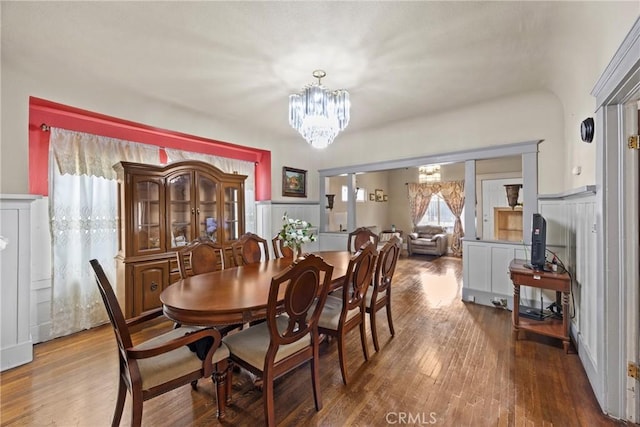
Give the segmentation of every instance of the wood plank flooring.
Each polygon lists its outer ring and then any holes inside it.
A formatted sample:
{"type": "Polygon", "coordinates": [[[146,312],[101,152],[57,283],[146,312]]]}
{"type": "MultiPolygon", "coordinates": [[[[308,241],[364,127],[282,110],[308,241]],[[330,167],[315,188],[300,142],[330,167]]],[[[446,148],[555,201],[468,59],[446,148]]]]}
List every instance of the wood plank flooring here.
{"type": "MultiPolygon", "coordinates": [[[[391,340],[384,312],[378,313],[381,350],[376,354],[369,336],[370,360],[365,364],[357,332],[349,334],[347,348],[349,386],[342,385],[335,341],[321,344],[321,382],[323,409],[316,413],[311,389],[309,367],[305,365],[277,381],[275,389],[276,421],[283,426],[375,426],[398,425],[484,426],[612,426],[625,424],[609,419],[601,413],[577,355],[564,353],[560,341],[532,336],[516,341],[512,337],[510,311],[461,302],[462,264],[457,258],[401,257],[394,277],[392,302],[396,336],[391,340]]],[[[35,360],[31,363],[2,373],[0,379],[0,425],[5,426],[106,426],[111,424],[117,384],[116,344],[110,327],[103,326],[35,346],[35,360]]],[[[198,392],[186,386],[144,403],[143,426],[204,426],[217,425],[250,426],[263,425],[263,405],[261,393],[245,375],[234,376],[233,401],[223,422],[216,420],[215,396],[211,381],[200,380],[198,392]]],[[[131,401],[128,395],[121,425],[129,425],[131,401]]],[[[162,321],[154,328],[156,332],[171,325],[162,321]]]]}

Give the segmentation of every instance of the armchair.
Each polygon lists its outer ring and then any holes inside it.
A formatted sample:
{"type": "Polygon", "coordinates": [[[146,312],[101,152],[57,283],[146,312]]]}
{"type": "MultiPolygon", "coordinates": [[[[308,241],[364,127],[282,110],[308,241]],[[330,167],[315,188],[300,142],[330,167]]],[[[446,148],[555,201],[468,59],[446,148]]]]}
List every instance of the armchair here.
{"type": "Polygon", "coordinates": [[[439,256],[446,254],[448,250],[448,241],[446,232],[442,226],[427,225],[425,226],[417,226],[412,233],[408,234],[407,247],[409,256],[416,254],[423,254],[439,256]]]}

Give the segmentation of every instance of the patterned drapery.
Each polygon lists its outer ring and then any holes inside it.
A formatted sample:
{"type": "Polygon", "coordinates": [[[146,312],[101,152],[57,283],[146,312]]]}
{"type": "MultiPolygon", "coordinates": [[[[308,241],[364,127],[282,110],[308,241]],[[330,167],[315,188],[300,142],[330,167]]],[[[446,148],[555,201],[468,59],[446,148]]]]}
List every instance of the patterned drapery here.
{"type": "Polygon", "coordinates": [[[452,253],[456,256],[462,256],[462,237],[464,237],[464,233],[460,216],[464,207],[465,198],[464,191],[464,181],[452,181],[450,182],[442,182],[440,186],[440,193],[445,202],[456,218],[455,221],[451,247],[452,253]]]}
{"type": "Polygon", "coordinates": [[[433,184],[417,183],[408,183],[408,194],[410,213],[414,229],[425,214],[429,205],[432,195],[438,191],[434,189],[433,184]]]}

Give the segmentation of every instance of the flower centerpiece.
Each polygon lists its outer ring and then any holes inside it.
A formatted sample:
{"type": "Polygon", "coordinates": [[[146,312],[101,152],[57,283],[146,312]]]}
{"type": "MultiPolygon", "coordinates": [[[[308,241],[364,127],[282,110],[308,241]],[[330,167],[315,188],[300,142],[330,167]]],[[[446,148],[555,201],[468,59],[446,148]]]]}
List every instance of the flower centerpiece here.
{"type": "Polygon", "coordinates": [[[301,254],[303,244],[316,241],[317,237],[312,232],[312,223],[298,219],[288,218],[286,211],[282,218],[283,224],[281,231],[279,232],[279,236],[283,241],[283,246],[291,248],[294,252],[294,257],[298,258],[301,254]]]}

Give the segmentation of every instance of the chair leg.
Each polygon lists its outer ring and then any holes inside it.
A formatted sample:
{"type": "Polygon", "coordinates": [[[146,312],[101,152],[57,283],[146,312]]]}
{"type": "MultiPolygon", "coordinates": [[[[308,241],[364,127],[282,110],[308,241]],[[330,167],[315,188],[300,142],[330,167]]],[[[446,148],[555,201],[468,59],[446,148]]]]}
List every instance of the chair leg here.
{"type": "Polygon", "coordinates": [[[141,390],[137,390],[133,389],[131,395],[132,393],[132,404],[131,427],[140,427],[142,419],[143,399],[141,390]]]}
{"type": "Polygon", "coordinates": [[[341,332],[337,338],[338,342],[338,351],[340,367],[343,381],[344,385],[347,385],[346,361],[345,359],[346,357],[344,349],[345,341],[344,336],[341,332]]]}
{"type": "Polygon", "coordinates": [[[226,404],[227,406],[231,404],[232,398],[232,390],[233,374],[235,370],[239,367],[233,363],[234,362],[229,361],[227,369],[226,393],[226,404]]]}
{"type": "Polygon", "coordinates": [[[197,386],[198,382],[199,381],[195,380],[190,383],[190,384],[193,390],[195,391],[197,390],[197,386]]]}
{"type": "Polygon", "coordinates": [[[112,427],[116,427],[120,425],[122,415],[127,391],[127,387],[124,380],[121,375],[120,378],[117,395],[116,405],[113,418],[112,427]]]}
{"type": "Polygon", "coordinates": [[[217,408],[217,418],[222,420],[225,416],[225,410],[227,402],[226,394],[227,390],[226,382],[228,379],[227,375],[228,367],[226,361],[216,363],[215,370],[212,376],[212,379],[215,385],[216,392],[217,408]]]}
{"type": "Polygon", "coordinates": [[[316,360],[319,360],[319,355],[317,343],[314,348],[314,356],[310,362],[311,373],[312,385],[314,393],[314,399],[315,403],[316,411],[320,411],[322,408],[322,404],[319,375],[319,365],[316,360]]]}
{"type": "Polygon", "coordinates": [[[370,317],[370,321],[372,337],[375,351],[378,352],[379,350],[379,345],[377,333],[376,318],[376,312],[374,307],[372,306],[370,312],[369,310],[370,317]]]}
{"type": "Polygon", "coordinates": [[[365,319],[363,315],[360,324],[360,330],[361,342],[364,355],[365,361],[368,361],[369,356],[368,355],[368,350],[366,340],[366,330],[365,319]]]}
{"type": "Polygon", "coordinates": [[[395,333],[393,325],[391,309],[391,304],[390,300],[388,300],[386,306],[387,316],[390,332],[392,337],[395,336],[395,333]]]}
{"type": "Polygon", "coordinates": [[[263,372],[263,390],[264,410],[265,420],[268,427],[276,427],[275,415],[274,394],[273,390],[274,384],[273,372],[269,369],[268,369],[263,372]]]}

